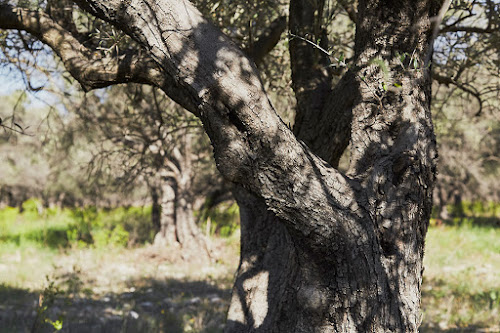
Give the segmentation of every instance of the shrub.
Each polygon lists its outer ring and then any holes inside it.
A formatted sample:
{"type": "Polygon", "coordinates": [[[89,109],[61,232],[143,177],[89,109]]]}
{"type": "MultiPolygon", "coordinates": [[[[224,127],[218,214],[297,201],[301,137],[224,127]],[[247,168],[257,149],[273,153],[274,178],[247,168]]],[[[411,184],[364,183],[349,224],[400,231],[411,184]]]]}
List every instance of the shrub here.
{"type": "Polygon", "coordinates": [[[205,217],[201,224],[203,229],[209,228],[210,236],[215,234],[224,237],[228,237],[232,235],[239,227],[239,208],[237,204],[233,202],[229,205],[223,204],[217,206],[207,211],[198,213],[205,217]]]}
{"type": "Polygon", "coordinates": [[[85,247],[92,246],[96,247],[117,246],[122,247],[135,244],[142,244],[153,241],[154,233],[151,222],[151,207],[121,207],[114,209],[98,209],[92,206],[83,208],[50,208],[45,210],[40,214],[40,202],[34,198],[23,203],[24,212],[20,214],[16,208],[8,207],[0,210],[0,241],[15,243],[18,246],[26,242],[52,248],[77,247],[85,247]]]}

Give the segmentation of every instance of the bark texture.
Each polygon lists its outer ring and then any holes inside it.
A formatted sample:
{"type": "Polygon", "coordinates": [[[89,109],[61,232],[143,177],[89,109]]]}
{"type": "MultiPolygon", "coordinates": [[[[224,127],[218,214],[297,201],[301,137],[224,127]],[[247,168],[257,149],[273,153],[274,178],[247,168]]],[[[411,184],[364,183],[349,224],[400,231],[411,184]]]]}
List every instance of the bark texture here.
{"type": "MultiPolygon", "coordinates": [[[[431,19],[439,10],[439,2],[434,0],[411,1],[359,0],[357,13],[354,63],[336,87],[332,87],[326,59],[308,40],[314,44],[325,31],[319,19],[323,2],[293,0],[290,7],[290,29],[297,36],[291,46],[293,80],[298,104],[296,126],[293,134],[276,114],[266,95],[253,62],[226,37],[202,17],[189,2],[172,0],[77,0],[83,9],[121,29],[143,46],[146,59],[137,63],[142,66],[152,61],[151,74],[135,73],[130,66],[128,79],[156,85],[201,119],[213,145],[217,166],[226,179],[238,185],[235,194],[241,207],[242,223],[241,259],[228,316],[226,332],[417,332],[420,321],[419,305],[424,241],[430,214],[436,155],[430,112],[430,71],[427,62],[432,37],[431,19]],[[345,175],[334,168],[349,141],[352,147],[349,171],[345,175]]],[[[1,7],[0,13],[10,20],[0,22],[0,27],[28,30],[55,49],[59,46],[48,37],[64,33],[50,22],[41,20],[25,27],[24,16],[1,7]]],[[[75,46],[68,45],[69,55],[56,51],[83,86],[94,87],[77,69],[75,46]]],[[[119,73],[119,65],[106,73],[119,73]]]]}
{"type": "Polygon", "coordinates": [[[163,154],[164,156],[163,169],[157,173],[161,176],[155,185],[150,184],[153,200],[156,204],[153,205],[153,217],[158,219],[152,223],[158,227],[158,231],[154,239],[154,245],[159,246],[167,246],[176,245],[183,248],[183,253],[186,258],[197,256],[201,259],[208,259],[210,255],[206,240],[195,223],[194,213],[192,204],[195,200],[192,190],[193,186],[192,180],[194,177],[192,163],[193,154],[191,150],[192,136],[188,131],[184,131],[177,142],[177,146],[171,149],[164,150],[163,154]]]}
{"type": "MultiPolygon", "coordinates": [[[[424,63],[430,43],[430,18],[437,10],[430,4],[401,4],[408,7],[406,12],[377,2],[360,2],[362,24],[358,24],[356,59],[355,64],[332,90],[328,88],[329,81],[326,69],[315,70],[319,58],[317,48],[299,38],[290,43],[294,84],[298,105],[295,132],[319,156],[336,166],[352,131],[353,156],[349,173],[362,184],[374,230],[372,248],[362,249],[355,233],[340,242],[349,244],[333,255],[337,264],[303,249],[285,229],[280,233],[261,226],[283,223],[269,212],[259,214],[258,201],[249,207],[243,204],[247,199],[239,199],[241,211],[251,210],[253,214],[242,214],[242,226],[252,230],[252,241],[242,231],[242,258],[228,318],[227,332],[387,332],[416,332],[420,323],[419,304],[424,239],[431,207],[431,187],[434,179],[436,151],[429,110],[430,76],[424,63]],[[256,239],[272,245],[273,252],[266,249],[256,254],[256,239]],[[249,311],[253,308],[268,310],[266,320],[255,322],[259,315],[249,311]],[[252,295],[266,295],[275,301],[270,301],[252,295]],[[258,283],[265,271],[266,284],[258,283]]],[[[298,4],[291,1],[290,23],[301,27],[304,38],[320,38],[313,29],[314,15],[319,12],[310,2],[298,4]]]]}

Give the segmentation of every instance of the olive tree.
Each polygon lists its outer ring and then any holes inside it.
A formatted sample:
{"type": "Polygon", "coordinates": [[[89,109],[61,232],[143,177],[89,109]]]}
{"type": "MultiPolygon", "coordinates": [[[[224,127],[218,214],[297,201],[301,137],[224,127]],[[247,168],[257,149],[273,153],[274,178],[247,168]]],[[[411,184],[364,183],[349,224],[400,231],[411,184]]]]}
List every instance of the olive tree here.
{"type": "Polygon", "coordinates": [[[120,86],[114,86],[101,96],[87,96],[82,106],[73,109],[81,121],[82,130],[94,133],[93,141],[98,142],[92,159],[89,165],[91,174],[100,180],[107,169],[113,172],[107,176],[113,179],[105,185],[127,193],[140,183],[146,183],[151,196],[152,206],[152,224],[156,233],[154,243],[161,246],[168,245],[181,245],[187,258],[190,249],[199,256],[207,246],[195,222],[192,205],[209,192],[207,179],[213,179],[211,185],[219,183],[218,178],[214,174],[207,143],[196,118],[172,102],[167,97],[148,86],[131,84],[120,86]]]}
{"type": "Polygon", "coordinates": [[[353,53],[349,68],[336,85],[332,85],[332,74],[321,36],[328,32],[317,19],[324,5],[323,1],[290,0],[289,16],[290,50],[293,87],[297,101],[296,116],[293,130],[281,120],[270,102],[253,61],[227,36],[205,19],[191,3],[185,0],[134,0],[118,1],[77,0],[76,4],[84,11],[107,22],[137,42],[140,47],[113,53],[96,52],[94,44],[85,40],[63,17],[43,8],[29,9],[12,6],[5,0],[0,7],[0,28],[23,30],[50,47],[61,60],[65,68],[87,91],[119,83],[130,82],[154,85],[199,118],[212,143],[217,167],[225,179],[235,184],[234,193],[241,210],[241,260],[236,277],[226,328],[230,332],[416,332],[420,323],[420,287],[422,278],[424,241],[430,216],[437,155],[430,110],[431,94],[430,62],[436,29],[443,14],[441,2],[436,0],[359,0],[355,15],[356,29],[353,53]],[[350,166],[345,173],[338,170],[338,161],[350,142],[350,166]]]}

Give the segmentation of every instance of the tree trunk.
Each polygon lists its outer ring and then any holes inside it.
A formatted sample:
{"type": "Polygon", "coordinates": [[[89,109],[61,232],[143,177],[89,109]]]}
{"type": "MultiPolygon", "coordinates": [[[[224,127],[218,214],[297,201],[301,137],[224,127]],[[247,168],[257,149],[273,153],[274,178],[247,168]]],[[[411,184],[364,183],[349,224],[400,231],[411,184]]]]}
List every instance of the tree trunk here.
{"type": "Polygon", "coordinates": [[[297,328],[289,320],[297,315],[295,310],[293,296],[290,292],[290,288],[294,288],[299,263],[294,242],[287,229],[272,212],[268,210],[264,202],[240,187],[232,191],[240,207],[241,231],[241,255],[227,318],[225,332],[295,332],[297,328]]]}
{"type": "MultiPolygon", "coordinates": [[[[159,86],[170,96],[200,118],[213,145],[217,166],[226,179],[239,185],[234,194],[241,206],[242,224],[241,259],[228,316],[226,332],[417,332],[421,316],[419,311],[424,241],[431,209],[436,153],[430,110],[430,59],[432,36],[431,18],[438,12],[440,0],[358,0],[353,64],[334,90],[326,86],[329,76],[320,69],[325,57],[304,49],[309,43],[298,44],[292,71],[300,70],[309,62],[297,63],[302,57],[309,57],[313,63],[310,77],[294,72],[294,84],[299,106],[295,134],[280,120],[267,97],[254,64],[225,36],[216,29],[186,0],[143,0],[119,1],[75,0],[83,9],[115,25],[142,45],[147,55],[158,66],[136,73],[131,65],[128,78],[159,86]],[[350,139],[351,162],[345,175],[335,168],[338,158],[350,139]]],[[[81,75],[80,64],[73,56],[81,47],[75,42],[65,43],[56,26],[49,24],[47,29],[38,29],[35,35],[55,49],[60,41],[64,47],[57,53],[74,76],[87,88],[106,85],[114,76],[91,72],[81,75]]],[[[0,26],[18,27],[21,16],[9,13],[0,26]]],[[[295,33],[317,36],[323,29],[315,23],[295,33]]],[[[175,213],[183,217],[189,208],[179,192],[175,213]]],[[[300,23],[315,16],[314,11],[302,15],[290,14],[291,21],[300,23]]],[[[290,10],[304,10],[308,7],[292,4],[290,10]]],[[[120,66],[126,73],[128,66],[120,66]]],[[[120,75],[114,82],[125,78],[120,75]]],[[[189,226],[177,230],[190,230],[189,226]]]]}
{"type": "Polygon", "coordinates": [[[161,190],[162,196],[161,200],[160,229],[155,237],[154,244],[162,246],[176,244],[183,248],[183,256],[186,258],[198,256],[205,259],[209,256],[209,250],[207,247],[206,241],[195,222],[193,207],[192,181],[193,175],[192,163],[191,142],[192,138],[190,133],[185,132],[180,137],[178,143],[179,147],[175,147],[169,155],[169,161],[165,163],[170,169],[170,173],[176,177],[169,177],[168,180],[162,182],[161,190]]]}
{"type": "Polygon", "coordinates": [[[176,202],[175,206],[176,218],[176,230],[177,240],[186,251],[184,254],[186,258],[197,256],[206,259],[210,256],[210,252],[207,246],[207,242],[204,236],[199,229],[195,222],[192,204],[193,197],[190,191],[191,175],[183,175],[177,185],[176,190],[176,202]]]}
{"type": "Polygon", "coordinates": [[[155,236],[154,241],[154,245],[161,246],[173,245],[177,243],[176,228],[175,195],[175,191],[172,184],[168,181],[164,181],[161,185],[160,198],[161,196],[160,205],[160,226],[159,230],[155,236]]]}
{"type": "MultiPolygon", "coordinates": [[[[362,178],[368,203],[370,219],[376,227],[369,246],[362,248],[362,236],[355,233],[322,251],[313,251],[285,227],[277,217],[266,209],[265,203],[239,189],[236,196],[241,211],[241,259],[231,301],[226,332],[416,332],[421,321],[419,309],[424,239],[431,210],[431,187],[435,172],[435,144],[429,112],[430,98],[430,77],[424,63],[429,51],[428,45],[411,38],[418,36],[429,41],[429,21],[420,15],[425,9],[428,16],[437,9],[407,2],[407,10],[399,13],[381,2],[360,1],[359,19],[364,21],[365,27],[358,26],[356,41],[356,67],[351,68],[332,92],[324,93],[329,73],[317,69],[322,62],[317,49],[297,37],[291,42],[292,70],[298,106],[294,133],[318,154],[333,165],[337,164],[351,134],[345,131],[350,128],[353,112],[355,117],[351,143],[354,149],[349,174],[362,178]],[[406,67],[412,59],[418,65],[402,75],[394,66],[397,54],[407,54],[406,67]],[[399,27],[382,25],[384,16],[407,24],[399,27]],[[382,36],[394,39],[389,45],[369,45],[382,36]],[[386,91],[383,87],[394,83],[403,87],[386,91]],[[388,64],[390,73],[384,73],[384,68],[376,68],[375,64],[388,64]],[[327,139],[334,143],[333,148],[324,145],[327,139]],[[410,130],[417,136],[411,139],[410,130]]],[[[299,36],[318,36],[314,30],[322,30],[314,21],[318,12],[311,3],[301,7],[291,0],[290,30],[299,36]],[[298,24],[302,30],[294,32],[294,24],[298,24]],[[300,21],[305,17],[309,24],[300,21]]]]}
{"type": "Polygon", "coordinates": [[[195,222],[191,200],[192,200],[189,184],[190,182],[189,175],[185,175],[178,182],[170,181],[164,181],[161,187],[160,214],[160,227],[154,239],[154,246],[178,246],[183,249],[183,258],[190,259],[197,257],[206,259],[210,256],[206,241],[195,222]]]}
{"type": "Polygon", "coordinates": [[[154,229],[155,233],[158,233],[161,229],[161,211],[160,196],[159,189],[155,186],[148,184],[151,195],[152,203],[151,221],[154,229]]]}

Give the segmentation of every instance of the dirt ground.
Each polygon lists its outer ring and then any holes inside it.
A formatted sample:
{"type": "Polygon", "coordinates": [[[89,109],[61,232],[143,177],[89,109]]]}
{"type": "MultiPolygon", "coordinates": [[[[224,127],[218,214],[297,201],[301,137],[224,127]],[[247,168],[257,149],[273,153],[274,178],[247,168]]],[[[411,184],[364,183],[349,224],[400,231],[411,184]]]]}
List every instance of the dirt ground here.
{"type": "Polygon", "coordinates": [[[230,252],[222,243],[215,246],[215,255],[211,262],[198,262],[194,259],[189,262],[182,260],[179,249],[162,249],[147,247],[138,249],[99,251],[88,249],[74,250],[58,254],[53,258],[52,269],[43,283],[37,282],[43,280],[37,273],[36,263],[33,267],[33,285],[40,284],[39,288],[22,289],[0,284],[0,332],[55,332],[59,322],[63,324],[60,332],[206,332],[221,332],[223,328],[230,295],[232,281],[238,262],[237,248],[230,252]],[[42,307],[38,305],[43,294],[42,307]]]}
{"type": "MultiPolygon", "coordinates": [[[[60,332],[80,333],[149,332],[197,332],[214,333],[223,331],[234,274],[238,265],[239,255],[238,235],[233,240],[213,239],[210,247],[213,251],[213,258],[209,261],[198,260],[195,252],[189,256],[180,248],[157,248],[150,246],[132,249],[115,248],[103,249],[81,248],[52,251],[34,248],[3,247],[0,253],[0,333],[23,332],[60,332]]],[[[498,307],[491,301],[487,305],[484,300],[487,295],[495,295],[481,290],[496,291],[494,282],[476,292],[463,283],[471,279],[473,286],[490,281],[485,277],[495,278],[496,266],[487,262],[496,262],[497,255],[481,257],[482,266],[477,266],[477,258],[470,262],[471,267],[446,277],[447,267],[459,268],[442,247],[434,249],[430,241],[427,273],[423,288],[423,308],[425,315],[421,332],[500,332],[497,319],[498,307]],[[460,324],[460,318],[468,318],[473,315],[479,318],[460,324]],[[454,279],[462,282],[456,287],[451,283],[454,279]],[[441,267],[443,259],[451,265],[441,267]]]]}

